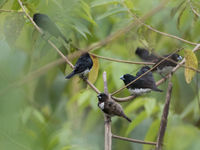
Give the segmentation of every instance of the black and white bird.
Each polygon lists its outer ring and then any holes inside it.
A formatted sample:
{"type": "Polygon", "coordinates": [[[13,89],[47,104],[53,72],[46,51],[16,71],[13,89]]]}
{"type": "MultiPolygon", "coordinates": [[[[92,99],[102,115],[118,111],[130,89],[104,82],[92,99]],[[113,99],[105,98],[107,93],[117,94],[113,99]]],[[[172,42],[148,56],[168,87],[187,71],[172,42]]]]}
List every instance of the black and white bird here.
{"type": "Polygon", "coordinates": [[[164,57],[162,58],[159,58],[155,63],[155,65],[154,65],[152,66],[156,68],[153,69],[152,71],[157,71],[162,77],[163,75],[163,77],[171,72],[173,68],[177,66],[177,63],[175,63],[179,61],[183,59],[182,58],[179,54],[174,53],[176,54],[172,54],[171,56],[167,55],[162,56],[164,57]],[[168,59],[163,61],[164,62],[160,62],[164,59],[163,58],[165,58],[168,57],[168,59]],[[154,66],[159,63],[160,63],[157,67],[156,65],[156,67],[154,66]]]}
{"type": "Polygon", "coordinates": [[[69,43],[69,42],[61,32],[57,26],[46,14],[36,13],[33,16],[33,21],[43,30],[47,32],[53,36],[57,38],[60,37],[67,43],[69,43]]]}
{"type": "Polygon", "coordinates": [[[173,54],[163,55],[165,56],[160,57],[152,53],[150,55],[149,51],[143,48],[137,48],[135,52],[135,54],[139,56],[143,61],[147,61],[154,62],[155,64],[153,67],[155,67],[152,72],[156,71],[162,76],[166,75],[171,72],[174,67],[176,66],[178,61],[182,60],[182,57],[178,54],[177,53],[173,54]],[[168,57],[168,56],[170,57],[162,62],[157,66],[155,68],[156,63],[157,64],[165,58],[168,57]]]}
{"type": "Polygon", "coordinates": [[[90,53],[85,53],[81,55],[77,61],[72,72],[68,75],[64,78],[66,79],[69,79],[75,75],[80,75],[81,77],[85,77],[90,71],[93,65],[93,63],[92,59],[89,54],[90,53]]]}
{"type": "Polygon", "coordinates": [[[143,61],[149,62],[153,62],[159,58],[155,55],[156,54],[151,53],[147,50],[143,48],[138,47],[135,52],[136,55],[140,57],[143,61]]]}
{"type": "Polygon", "coordinates": [[[126,119],[127,121],[131,122],[131,118],[130,120],[125,114],[121,105],[116,102],[110,98],[105,93],[101,93],[97,96],[99,101],[98,103],[98,107],[107,115],[111,117],[116,116],[122,117],[126,119]]]}
{"type": "Polygon", "coordinates": [[[150,67],[146,66],[142,67],[136,74],[136,76],[130,75],[131,74],[126,74],[119,78],[122,80],[123,80],[124,84],[126,85],[130,83],[135,80],[136,80],[136,81],[129,85],[127,88],[131,94],[136,95],[140,95],[151,91],[152,90],[158,92],[162,92],[162,90],[158,89],[156,85],[155,81],[153,77],[153,75],[151,71],[147,73],[146,73],[146,72],[150,70],[150,67]],[[145,73],[147,74],[143,75],[141,78],[140,76],[145,73]]]}

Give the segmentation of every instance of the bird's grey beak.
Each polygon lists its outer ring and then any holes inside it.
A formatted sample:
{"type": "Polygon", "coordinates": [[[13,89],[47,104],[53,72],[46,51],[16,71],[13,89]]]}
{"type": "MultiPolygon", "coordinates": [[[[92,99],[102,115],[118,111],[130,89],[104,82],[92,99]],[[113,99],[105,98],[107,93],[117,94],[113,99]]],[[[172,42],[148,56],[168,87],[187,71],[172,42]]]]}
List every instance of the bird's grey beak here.
{"type": "Polygon", "coordinates": [[[101,96],[100,95],[96,96],[99,98],[97,99],[101,99],[101,96]]]}
{"type": "Polygon", "coordinates": [[[180,57],[179,55],[178,60],[182,60],[183,59],[181,55],[180,57]]]}
{"type": "Polygon", "coordinates": [[[124,76],[121,76],[120,79],[123,80],[124,80],[124,76]]]}

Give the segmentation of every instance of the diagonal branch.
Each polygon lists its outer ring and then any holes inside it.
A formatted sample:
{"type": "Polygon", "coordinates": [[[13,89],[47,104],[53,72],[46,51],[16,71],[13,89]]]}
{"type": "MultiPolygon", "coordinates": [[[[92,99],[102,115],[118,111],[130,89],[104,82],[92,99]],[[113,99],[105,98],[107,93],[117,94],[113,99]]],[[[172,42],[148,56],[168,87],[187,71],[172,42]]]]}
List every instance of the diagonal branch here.
{"type": "Polygon", "coordinates": [[[152,145],[156,145],[156,142],[152,142],[139,140],[130,138],[123,137],[112,134],[112,138],[119,139],[125,141],[133,142],[134,143],[145,144],[152,145]]]}
{"type": "Polygon", "coordinates": [[[169,80],[168,87],[167,91],[165,104],[164,107],[161,121],[159,133],[157,140],[156,149],[154,150],[160,150],[162,149],[162,145],[166,129],[167,125],[167,119],[169,111],[171,97],[172,89],[171,75],[169,75],[169,80]]]}
{"type": "Polygon", "coordinates": [[[145,75],[150,72],[164,61],[166,60],[172,55],[178,51],[179,51],[179,49],[175,51],[168,56],[164,58],[150,69],[144,73],[140,76],[136,78],[136,79],[132,81],[128,84],[124,86],[118,90],[112,93],[111,96],[112,96],[118,93],[129,86],[130,85],[135,82],[139,79],[145,75]]]}
{"type": "MultiPolygon", "coordinates": [[[[125,98],[120,98],[112,96],[112,97],[115,101],[122,102],[126,102],[135,98],[137,97],[133,95],[132,96],[124,97],[125,98]]],[[[185,63],[185,59],[184,59],[174,68],[173,68],[172,72],[169,74],[176,72],[181,66],[182,65],[185,63]]],[[[164,78],[163,78],[156,82],[157,87],[158,86],[168,79],[169,77],[169,75],[168,75],[164,78]]],[[[200,49],[200,44],[197,44],[193,50],[191,51],[195,52],[200,49]]]]}
{"type": "Polygon", "coordinates": [[[137,17],[134,13],[132,13],[130,9],[128,7],[127,8],[125,4],[123,4],[128,10],[128,11],[136,20],[138,22],[144,26],[148,28],[148,29],[160,34],[165,36],[168,37],[179,40],[186,43],[193,45],[197,45],[199,43],[195,43],[184,39],[174,35],[163,32],[160,31],[154,28],[149,25],[145,24],[143,20],[142,19],[137,17]]]}
{"type": "Polygon", "coordinates": [[[200,17],[200,15],[194,8],[192,4],[191,0],[188,0],[188,2],[190,6],[190,7],[195,15],[198,17],[200,17]]]}
{"type": "Polygon", "coordinates": [[[111,61],[122,63],[132,64],[147,65],[153,65],[156,63],[150,62],[138,62],[126,60],[115,59],[113,58],[102,56],[92,53],[89,54],[99,58],[106,60],[111,61]]]}
{"type": "MultiPolygon", "coordinates": [[[[59,54],[70,66],[73,70],[74,66],[73,65],[66,56],[58,49],[52,41],[48,40],[47,41],[59,54]]],[[[21,0],[18,0],[18,2],[21,7],[23,11],[26,15],[27,17],[35,27],[42,35],[43,33],[43,31],[38,27],[30,16],[26,11],[25,8],[22,3],[21,0]]],[[[99,94],[100,92],[91,82],[86,79],[84,81],[97,93],[99,94]]]]}

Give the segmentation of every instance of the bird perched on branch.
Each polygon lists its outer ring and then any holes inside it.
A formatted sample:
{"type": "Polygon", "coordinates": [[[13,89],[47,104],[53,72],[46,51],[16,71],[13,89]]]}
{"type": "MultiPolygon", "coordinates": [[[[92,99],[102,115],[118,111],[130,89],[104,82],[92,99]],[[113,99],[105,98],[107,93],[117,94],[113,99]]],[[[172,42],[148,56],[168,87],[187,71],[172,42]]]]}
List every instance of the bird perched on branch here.
{"type": "Polygon", "coordinates": [[[65,79],[69,79],[75,75],[78,74],[76,75],[80,75],[80,76],[85,78],[85,77],[90,71],[93,65],[93,62],[89,54],[90,53],[83,53],[79,58],[76,63],[73,70],[70,74],[65,77],[65,79]]]}
{"type": "Polygon", "coordinates": [[[129,121],[130,123],[131,121],[132,120],[128,118],[123,111],[123,110],[122,106],[110,98],[105,93],[101,93],[97,96],[99,101],[98,103],[98,107],[107,115],[111,117],[113,116],[117,116],[122,117],[129,121]]]}
{"type": "Polygon", "coordinates": [[[127,87],[127,88],[130,92],[131,94],[136,95],[140,95],[151,91],[151,90],[159,92],[162,92],[162,90],[158,89],[156,85],[155,81],[153,77],[153,75],[151,71],[147,73],[145,72],[149,71],[150,69],[150,67],[146,66],[142,67],[136,74],[136,76],[133,76],[129,74],[126,74],[119,78],[122,80],[123,80],[124,84],[126,85],[130,83],[135,80],[135,82],[134,82],[128,86],[127,87]],[[147,74],[143,75],[145,73],[146,73],[147,74]],[[144,76],[141,76],[142,75],[144,76]]]}
{"type": "Polygon", "coordinates": [[[37,13],[36,12],[33,16],[33,20],[42,30],[46,31],[53,36],[57,38],[60,37],[67,43],[69,43],[69,39],[68,41],[63,34],[61,32],[54,22],[45,14],[37,13]]]}
{"type": "Polygon", "coordinates": [[[137,48],[135,52],[135,54],[139,56],[142,60],[147,61],[153,62],[156,64],[152,67],[156,67],[151,71],[154,72],[152,71],[156,71],[162,76],[163,76],[171,72],[172,69],[176,66],[178,61],[182,59],[182,57],[178,54],[177,53],[173,54],[163,55],[165,56],[160,57],[152,53],[150,55],[149,51],[143,48],[137,48]],[[157,64],[165,58],[168,57],[169,55],[169,58],[160,63],[158,66],[154,66],[157,64]]]}

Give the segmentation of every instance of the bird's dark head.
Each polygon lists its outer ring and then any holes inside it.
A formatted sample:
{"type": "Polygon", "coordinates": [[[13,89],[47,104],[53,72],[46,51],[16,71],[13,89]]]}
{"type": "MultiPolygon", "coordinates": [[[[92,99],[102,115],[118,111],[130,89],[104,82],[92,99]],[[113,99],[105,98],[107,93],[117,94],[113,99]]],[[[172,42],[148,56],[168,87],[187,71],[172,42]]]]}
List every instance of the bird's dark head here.
{"type": "Polygon", "coordinates": [[[140,56],[140,55],[144,54],[148,55],[149,54],[148,50],[147,50],[143,48],[138,47],[135,52],[135,54],[140,56]]]}
{"type": "Polygon", "coordinates": [[[85,57],[86,59],[86,57],[90,58],[90,56],[88,52],[86,52],[82,54],[81,57],[85,57]]]}
{"type": "Polygon", "coordinates": [[[150,70],[150,67],[148,66],[144,66],[140,69],[142,70],[146,70],[144,71],[149,70],[150,70]]]}
{"type": "Polygon", "coordinates": [[[136,79],[135,77],[129,74],[126,74],[122,76],[121,75],[120,79],[123,80],[124,83],[127,84],[136,79]]]}
{"type": "Polygon", "coordinates": [[[107,95],[104,93],[99,93],[101,94],[97,94],[99,95],[97,96],[99,101],[102,102],[106,101],[108,99],[108,95],[107,95]]]}
{"type": "Polygon", "coordinates": [[[174,53],[176,54],[171,55],[171,59],[177,62],[180,60],[182,60],[182,57],[178,54],[174,53]]]}
{"type": "Polygon", "coordinates": [[[47,17],[47,15],[39,13],[35,13],[33,16],[33,19],[35,22],[45,17],[47,17]]]}

